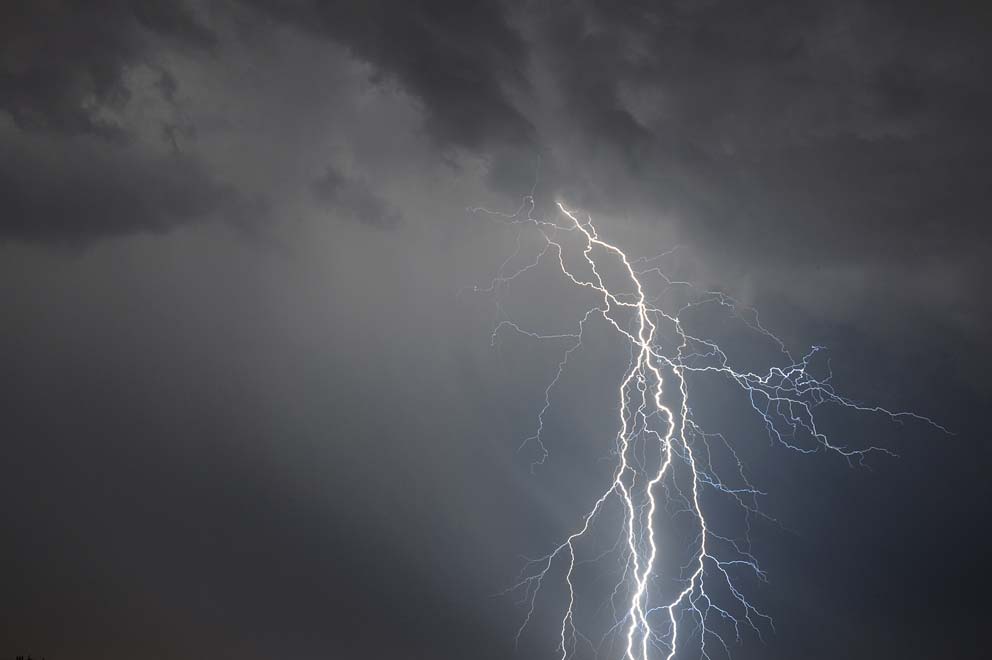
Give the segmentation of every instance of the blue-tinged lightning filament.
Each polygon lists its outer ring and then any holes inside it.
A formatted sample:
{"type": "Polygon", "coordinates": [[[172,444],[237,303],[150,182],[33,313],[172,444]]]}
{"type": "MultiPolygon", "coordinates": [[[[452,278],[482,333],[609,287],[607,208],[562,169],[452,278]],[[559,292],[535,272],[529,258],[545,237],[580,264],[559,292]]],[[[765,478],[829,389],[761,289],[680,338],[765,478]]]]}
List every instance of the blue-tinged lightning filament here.
{"type": "Polygon", "coordinates": [[[545,417],[552,404],[552,394],[566,370],[570,356],[581,347],[585,328],[595,319],[602,320],[630,345],[630,360],[616,393],[619,405],[615,468],[612,480],[570,534],[546,556],[528,560],[516,582],[506,591],[520,593],[526,609],[517,639],[532,619],[539,590],[556,562],[564,562],[567,602],[561,621],[557,651],[562,660],[576,653],[580,640],[599,658],[607,641],[619,640],[625,660],[671,659],[694,652],[700,657],[729,656],[729,630],[740,643],[743,626],[752,629],[760,639],[762,626],[773,627],[772,619],[752,605],[739,586],[741,571],[765,581],[765,573],[750,550],[750,519],[760,513],[755,499],[763,494],[748,481],[743,462],[731,442],[722,433],[705,433],[692,412],[689,374],[721,374],[746,395],[772,441],[797,452],[829,451],[859,463],[870,452],[892,453],[879,447],[851,448],[834,443],[816,423],[815,408],[828,403],[858,411],[880,413],[896,421],[907,416],[947,430],[922,415],[863,405],[834,391],[830,377],[818,378],[811,373],[811,360],[823,348],[815,347],[796,361],[782,342],[762,325],[754,312],[744,319],[735,300],[719,292],[704,292],[674,311],[665,311],[646,293],[645,282],[655,276],[666,286],[692,287],[690,283],[670,280],[656,264],[658,257],[632,260],[623,250],[601,238],[592,222],[558,203],[559,216],[552,220],[534,217],[534,199],[529,196],[518,211],[509,215],[474,208],[516,227],[535,227],[544,245],[530,261],[510,270],[521,251],[521,233],[517,234],[516,250],[503,262],[490,285],[475,290],[499,294],[507,284],[551,258],[569,283],[594,293],[597,303],[584,312],[573,331],[551,334],[528,331],[503,313],[491,334],[494,344],[501,332],[511,331],[534,339],[563,341],[568,344],[544,393],[534,433],[523,441],[539,450],[534,465],[544,464],[549,455],[543,439],[545,417]],[[597,642],[577,630],[575,575],[577,567],[576,545],[591,529],[609,501],[616,499],[622,505],[623,521],[617,543],[603,555],[620,551],[624,568],[609,598],[615,625],[597,642]],[[788,364],[760,373],[737,369],[717,343],[689,333],[681,317],[686,310],[710,303],[726,307],[754,331],[775,343],[788,364]],[[691,559],[675,579],[681,588],[664,596],[654,589],[661,541],[655,525],[660,503],[692,518],[698,531],[691,548],[691,559]],[[716,531],[707,517],[699,495],[706,487],[727,497],[744,510],[748,529],[742,541],[716,531]],[[726,451],[736,469],[735,487],[718,475],[713,460],[714,445],[726,451]],[[578,276],[568,264],[563,236],[577,237],[587,274],[578,276]],[[607,284],[603,268],[618,268],[626,282],[622,291],[607,284]],[[681,486],[675,473],[677,464],[685,466],[689,484],[681,486]],[[711,594],[720,592],[727,603],[721,606],[711,594]],[[691,630],[683,630],[686,617],[696,623],[691,630]],[[660,337],[661,326],[671,334],[667,342],[660,337]]]}

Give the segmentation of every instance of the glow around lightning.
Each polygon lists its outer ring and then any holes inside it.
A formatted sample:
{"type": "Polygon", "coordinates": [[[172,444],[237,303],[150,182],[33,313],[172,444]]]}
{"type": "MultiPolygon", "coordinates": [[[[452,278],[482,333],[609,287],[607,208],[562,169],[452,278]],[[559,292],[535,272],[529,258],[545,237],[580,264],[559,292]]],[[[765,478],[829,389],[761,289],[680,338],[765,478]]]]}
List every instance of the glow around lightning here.
{"type": "Polygon", "coordinates": [[[723,377],[740,389],[773,443],[801,453],[832,452],[855,464],[882,447],[852,448],[832,441],[817,423],[817,408],[828,404],[896,419],[911,418],[944,428],[920,415],[860,404],[835,392],[828,376],[815,378],[810,365],[820,346],[795,360],[782,342],[762,326],[757,316],[720,292],[698,291],[689,283],[670,280],[657,264],[663,255],[633,260],[619,247],[601,238],[591,219],[558,204],[555,218],[535,218],[533,197],[528,197],[521,208],[510,214],[473,209],[518,229],[516,249],[502,264],[489,286],[475,288],[502,298],[515,280],[550,259],[571,285],[590,291],[596,301],[569,330],[553,334],[533,332],[502,313],[493,332],[493,343],[506,331],[565,346],[555,373],[544,392],[533,434],[523,442],[537,448],[536,468],[550,457],[544,441],[544,421],[571,356],[582,348],[584,331],[591,323],[604,323],[630,346],[630,361],[616,391],[617,412],[613,478],[566,538],[544,556],[527,560],[518,578],[505,593],[516,594],[526,610],[517,638],[533,619],[538,596],[553,570],[563,572],[567,603],[562,611],[556,653],[563,660],[576,655],[641,660],[682,657],[730,657],[730,648],[748,629],[760,638],[763,630],[774,629],[773,620],[753,605],[740,585],[745,575],[764,581],[765,573],[750,549],[750,519],[763,515],[758,508],[759,490],[752,485],[732,441],[720,433],[707,433],[693,415],[692,375],[707,374],[723,377]],[[736,369],[718,344],[688,331],[682,317],[687,310],[704,305],[720,305],[780,350],[783,364],[759,373],[736,369]],[[620,558],[620,576],[607,602],[591,605],[610,608],[613,624],[602,636],[579,630],[575,619],[580,607],[575,586],[576,572],[612,553],[620,558]],[[691,559],[677,575],[659,575],[659,554],[672,549],[660,535],[657,520],[662,512],[691,518],[696,532],[689,551],[691,559]],[[748,530],[740,539],[716,529],[701,496],[707,489],[744,513],[748,530]],[[597,557],[580,560],[580,546],[597,524],[617,527],[617,544],[597,557]],[[677,287],[693,292],[678,308],[665,311],[651,289],[667,291],[677,287]],[[522,231],[532,230],[541,242],[535,256],[522,260],[522,231]],[[725,480],[716,470],[714,452],[725,452],[735,473],[725,480]],[[621,508],[620,520],[611,520],[603,511],[615,501],[621,508]],[[619,283],[604,275],[608,268],[623,274],[619,283]]]}

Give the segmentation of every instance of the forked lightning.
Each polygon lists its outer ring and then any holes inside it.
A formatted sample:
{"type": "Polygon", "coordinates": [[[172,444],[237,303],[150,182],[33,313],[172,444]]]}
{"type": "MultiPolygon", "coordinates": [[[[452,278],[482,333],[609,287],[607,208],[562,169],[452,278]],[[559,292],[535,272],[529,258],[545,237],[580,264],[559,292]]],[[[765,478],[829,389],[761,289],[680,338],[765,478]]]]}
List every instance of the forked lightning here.
{"type": "Polygon", "coordinates": [[[816,409],[824,403],[896,419],[913,418],[947,431],[924,416],[861,404],[834,391],[829,374],[817,378],[810,363],[822,347],[814,347],[800,359],[794,359],[783,342],[763,327],[758,318],[721,292],[695,291],[690,283],[671,280],[657,264],[662,256],[634,259],[599,235],[591,219],[558,204],[553,219],[534,217],[534,198],[529,196],[519,210],[509,214],[473,209],[517,228],[517,249],[503,263],[488,286],[475,289],[497,295],[497,306],[510,283],[550,258],[570,284],[591,291],[597,303],[583,313],[572,330],[555,334],[534,333],[502,312],[491,337],[495,343],[500,333],[513,332],[538,340],[565,342],[565,349],[544,395],[534,433],[524,441],[537,449],[536,466],[550,456],[543,438],[545,419],[570,357],[581,347],[588,324],[602,321],[630,346],[630,362],[615,394],[619,405],[613,478],[570,534],[546,556],[529,560],[507,593],[518,593],[526,609],[517,639],[534,616],[537,597],[553,566],[563,569],[567,603],[562,614],[557,653],[564,660],[580,652],[592,657],[616,656],[631,660],[728,657],[731,642],[739,642],[745,626],[757,634],[774,623],[751,603],[740,585],[745,572],[762,581],[766,576],[750,549],[750,519],[758,515],[758,491],[750,482],[733,443],[721,433],[706,433],[694,417],[690,376],[705,373],[724,377],[741,390],[774,442],[800,453],[831,452],[858,463],[870,452],[891,453],[879,447],[852,448],[833,442],[818,425],[816,409]],[[598,558],[614,552],[620,557],[620,576],[608,600],[613,625],[596,640],[577,627],[576,571],[587,561],[577,559],[577,546],[597,524],[611,524],[603,511],[614,499],[622,510],[617,543],[598,558]],[[703,305],[721,305],[778,348],[785,364],[759,373],[736,368],[717,343],[688,331],[683,313],[703,305]],[[656,526],[661,511],[691,517],[696,533],[687,552],[690,559],[679,574],[664,576],[668,589],[659,588],[659,554],[667,548],[656,526]],[[708,488],[744,511],[748,531],[741,536],[714,529],[700,495],[708,488]],[[666,292],[677,286],[696,293],[667,312],[649,290],[655,281],[666,292]],[[533,230],[540,243],[535,255],[520,266],[523,230],[533,230]],[[721,479],[714,456],[718,450],[735,469],[730,480],[721,479]],[[619,271],[620,278],[605,275],[619,271]]]}

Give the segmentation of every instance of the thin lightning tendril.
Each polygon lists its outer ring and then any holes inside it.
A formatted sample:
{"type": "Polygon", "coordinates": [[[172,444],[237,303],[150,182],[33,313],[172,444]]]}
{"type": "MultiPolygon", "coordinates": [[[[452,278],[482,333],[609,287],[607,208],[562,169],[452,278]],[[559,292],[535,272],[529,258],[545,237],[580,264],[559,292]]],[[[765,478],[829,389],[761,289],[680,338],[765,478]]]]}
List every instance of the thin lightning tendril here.
{"type": "Polygon", "coordinates": [[[695,290],[691,283],[670,279],[656,263],[669,253],[633,260],[617,246],[601,239],[590,218],[583,219],[559,202],[560,222],[534,217],[534,198],[530,195],[514,214],[472,209],[517,227],[516,246],[487,287],[475,287],[475,291],[496,294],[499,317],[491,336],[494,346],[502,332],[513,332],[532,339],[562,341],[567,345],[544,395],[535,430],[520,446],[535,445],[538,456],[531,468],[544,464],[550,454],[543,440],[545,418],[552,405],[552,394],[564,374],[570,357],[581,347],[585,328],[594,321],[604,321],[630,346],[631,359],[617,391],[619,409],[613,478],[571,534],[547,555],[527,559],[517,581],[503,593],[518,593],[527,610],[516,636],[517,642],[534,615],[538,593],[556,562],[564,563],[568,602],[561,620],[557,650],[563,660],[575,654],[581,640],[598,658],[608,640],[620,639],[625,660],[674,659],[690,633],[697,642],[699,657],[712,659],[713,647],[730,656],[729,630],[738,644],[745,626],[761,638],[763,623],[774,630],[772,619],[752,605],[739,586],[742,572],[764,582],[767,576],[750,550],[751,518],[768,516],[758,511],[757,498],[763,494],[748,479],[742,459],[724,434],[704,432],[690,408],[689,374],[716,374],[724,377],[745,393],[772,441],[800,453],[833,452],[854,465],[873,452],[893,453],[875,446],[858,449],[836,444],[818,426],[813,410],[823,404],[885,415],[896,422],[907,418],[923,421],[949,434],[946,428],[919,414],[863,405],[834,391],[830,375],[817,379],[811,372],[811,361],[823,348],[815,345],[801,359],[794,359],[782,341],[764,327],[752,309],[746,319],[738,302],[721,292],[705,291],[673,312],[665,312],[646,291],[647,278],[658,278],[667,291],[677,286],[695,290]],[[514,322],[502,308],[499,295],[510,283],[548,259],[552,259],[568,282],[593,293],[599,302],[586,311],[573,331],[551,334],[530,331],[514,322]],[[723,306],[755,332],[774,343],[789,366],[770,368],[762,374],[736,369],[717,343],[691,334],[682,320],[683,312],[707,304],[723,306]],[[578,567],[612,554],[620,554],[623,569],[608,601],[615,622],[598,643],[577,630],[575,574],[578,567]],[[662,598],[655,591],[660,541],[655,524],[661,496],[674,515],[688,514],[698,530],[691,549],[691,559],[677,579],[682,588],[662,598]],[[621,534],[613,546],[593,559],[577,560],[577,546],[612,499],[620,502],[624,514],[621,534]],[[706,487],[732,500],[744,511],[746,528],[743,540],[717,533],[704,511],[700,494],[706,487]],[[522,230],[533,226],[544,245],[532,259],[511,269],[522,253],[522,230]],[[720,478],[714,466],[713,445],[724,448],[736,469],[737,487],[720,478]],[[578,275],[570,265],[563,236],[576,237],[587,275],[578,275]],[[612,260],[629,284],[625,292],[607,284],[603,273],[612,260]],[[731,601],[721,606],[711,595],[714,583],[731,601]],[[685,465],[689,486],[680,485],[675,471],[678,464],[685,465]],[[660,336],[663,325],[674,337],[666,351],[660,336]],[[696,625],[683,633],[686,617],[696,625]],[[649,446],[655,447],[656,460],[649,459],[649,446]]]}

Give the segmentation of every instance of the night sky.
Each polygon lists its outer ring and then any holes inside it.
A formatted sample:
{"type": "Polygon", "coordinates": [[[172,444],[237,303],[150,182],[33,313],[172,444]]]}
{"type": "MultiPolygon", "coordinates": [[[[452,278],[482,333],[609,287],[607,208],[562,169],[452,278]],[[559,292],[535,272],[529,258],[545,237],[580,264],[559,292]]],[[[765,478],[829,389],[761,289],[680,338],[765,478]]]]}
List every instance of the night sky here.
{"type": "MultiPolygon", "coordinates": [[[[521,441],[531,433],[562,348],[492,331],[504,312],[549,332],[575,323],[575,299],[552,269],[539,269],[499,300],[482,291],[515,246],[515,232],[472,207],[514,212],[532,190],[539,214],[559,200],[592,216],[602,234],[640,258],[672,249],[671,271],[761,311],[761,321],[800,356],[812,345],[828,347],[834,386],[852,399],[929,416],[954,435],[916,421],[827,413],[825,425],[844,444],[889,448],[854,467],[826,452],[803,456],[772,445],[738,396],[704,387],[701,414],[739,446],[774,524],[756,521],[751,538],[769,578],[749,591],[776,626],[731,647],[740,660],[989,658],[992,456],[988,436],[992,261],[992,16],[983,3],[646,1],[487,2],[14,0],[0,8],[0,516],[0,655],[69,660],[408,658],[494,660],[555,658],[562,586],[550,582],[518,646],[513,640],[527,608],[498,593],[513,583],[524,556],[542,555],[569,533],[595,496],[616,431],[615,386],[628,358],[595,333],[562,383],[547,421],[548,461],[534,471],[521,441]]],[[[745,360],[766,358],[762,346],[717,316],[698,319],[745,360]]]]}

